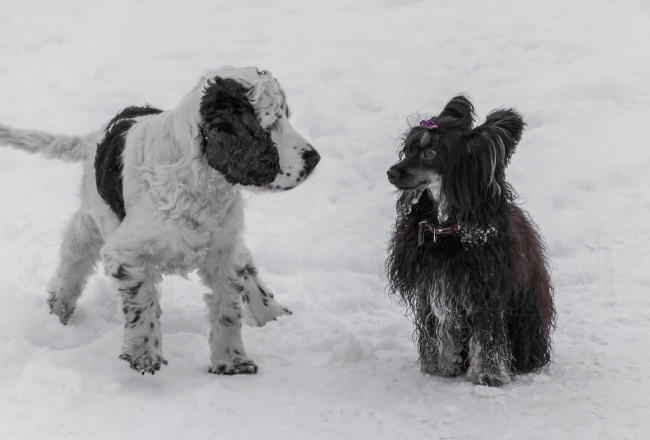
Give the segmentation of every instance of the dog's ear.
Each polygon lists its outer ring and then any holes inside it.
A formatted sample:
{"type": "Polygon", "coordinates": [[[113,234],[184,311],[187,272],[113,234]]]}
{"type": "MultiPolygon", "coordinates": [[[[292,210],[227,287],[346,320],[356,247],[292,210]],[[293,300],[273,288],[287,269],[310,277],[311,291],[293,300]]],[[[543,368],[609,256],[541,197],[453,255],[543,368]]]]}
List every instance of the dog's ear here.
{"type": "Polygon", "coordinates": [[[525,123],[521,115],[514,109],[502,109],[491,112],[487,117],[485,123],[473,130],[472,137],[474,141],[487,146],[496,150],[495,153],[501,157],[504,163],[504,167],[508,165],[512,156],[521,137],[525,123]]]}
{"type": "Polygon", "coordinates": [[[512,110],[498,110],[489,114],[484,124],[452,140],[450,151],[444,171],[442,189],[449,204],[458,210],[460,218],[472,221],[477,213],[483,213],[508,187],[505,178],[505,169],[508,164],[522,133],[524,125],[523,119],[516,111],[512,110]]]}
{"type": "Polygon", "coordinates": [[[474,121],[474,108],[472,104],[465,96],[460,95],[451,99],[437,118],[439,125],[444,128],[449,128],[457,130],[466,131],[471,129],[474,121]]]}
{"type": "Polygon", "coordinates": [[[247,97],[249,90],[235,80],[215,77],[213,81],[209,81],[203,93],[200,104],[202,144],[202,152],[210,166],[223,174],[226,180],[232,184],[261,186],[271,183],[280,172],[280,168],[278,151],[269,133],[260,124],[254,108],[247,97]]]}

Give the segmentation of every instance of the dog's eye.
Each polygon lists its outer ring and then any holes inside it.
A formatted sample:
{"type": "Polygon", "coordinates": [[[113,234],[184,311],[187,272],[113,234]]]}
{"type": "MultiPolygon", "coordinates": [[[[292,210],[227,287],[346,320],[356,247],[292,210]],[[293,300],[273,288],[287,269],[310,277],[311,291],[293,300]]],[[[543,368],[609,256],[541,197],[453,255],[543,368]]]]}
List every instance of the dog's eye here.
{"type": "Polygon", "coordinates": [[[430,160],[436,157],[436,152],[433,150],[429,149],[422,151],[422,157],[425,159],[430,160]]]}
{"type": "Polygon", "coordinates": [[[258,74],[262,76],[263,76],[267,75],[267,71],[265,70],[259,71],[258,69],[258,74]]]}

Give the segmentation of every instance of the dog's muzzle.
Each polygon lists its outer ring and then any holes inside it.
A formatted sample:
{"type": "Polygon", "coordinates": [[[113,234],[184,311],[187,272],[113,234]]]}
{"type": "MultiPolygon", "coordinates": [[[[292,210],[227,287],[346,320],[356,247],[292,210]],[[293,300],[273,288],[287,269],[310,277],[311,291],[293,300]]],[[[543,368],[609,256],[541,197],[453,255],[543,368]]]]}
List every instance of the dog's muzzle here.
{"type": "Polygon", "coordinates": [[[391,184],[395,185],[402,173],[401,173],[400,169],[395,166],[392,166],[387,172],[388,179],[391,184]]]}
{"type": "Polygon", "coordinates": [[[387,172],[388,179],[390,183],[400,190],[412,190],[416,189],[426,183],[426,181],[417,178],[417,176],[397,164],[391,167],[387,172]]]}

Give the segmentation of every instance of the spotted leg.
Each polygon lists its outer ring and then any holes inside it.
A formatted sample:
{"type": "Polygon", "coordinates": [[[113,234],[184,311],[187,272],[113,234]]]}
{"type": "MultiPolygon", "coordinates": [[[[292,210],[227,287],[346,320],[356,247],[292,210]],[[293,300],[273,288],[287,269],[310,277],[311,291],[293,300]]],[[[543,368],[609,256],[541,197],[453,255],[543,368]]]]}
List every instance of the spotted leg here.
{"type": "Polygon", "coordinates": [[[167,364],[162,352],[162,334],[159,320],[161,313],[159,301],[158,285],[162,279],[161,275],[154,265],[147,261],[146,257],[124,250],[119,251],[107,246],[101,251],[107,271],[116,282],[122,299],[124,316],[126,320],[124,331],[124,343],[120,358],[128,362],[133,369],[142,374],[148,373],[155,374],[162,366],[167,364]]]}
{"type": "Polygon", "coordinates": [[[198,273],[203,282],[213,292],[203,296],[209,310],[211,362],[210,373],[232,375],[237,374],[255,374],[258,369],[257,365],[247,357],[242,338],[242,307],[244,286],[236,268],[236,259],[233,252],[225,251],[213,252],[205,261],[204,266],[198,273]]]}

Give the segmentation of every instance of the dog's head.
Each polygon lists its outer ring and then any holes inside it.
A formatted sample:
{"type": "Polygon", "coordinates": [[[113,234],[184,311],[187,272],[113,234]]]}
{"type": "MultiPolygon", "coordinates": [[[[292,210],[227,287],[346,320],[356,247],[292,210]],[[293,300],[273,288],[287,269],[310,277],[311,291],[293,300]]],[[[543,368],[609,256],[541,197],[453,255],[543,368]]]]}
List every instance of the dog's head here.
{"type": "Polygon", "coordinates": [[[229,183],[274,190],[288,190],[302,183],[312,172],[320,160],[319,154],[289,123],[290,113],[285,94],[276,79],[268,71],[261,71],[254,67],[240,68],[226,67],[205,76],[199,84],[202,94],[200,101],[200,128],[202,153],[210,166],[221,173],[229,183]]]}
{"type": "Polygon", "coordinates": [[[388,170],[388,180],[401,191],[428,191],[430,195],[446,213],[459,212],[462,218],[471,212],[480,213],[486,203],[493,204],[504,191],[509,191],[505,178],[505,170],[520,138],[525,124],[518,112],[513,109],[492,111],[481,126],[473,127],[474,109],[470,101],[462,96],[457,96],[448,103],[440,114],[411,128],[405,136],[399,162],[388,170]]]}

